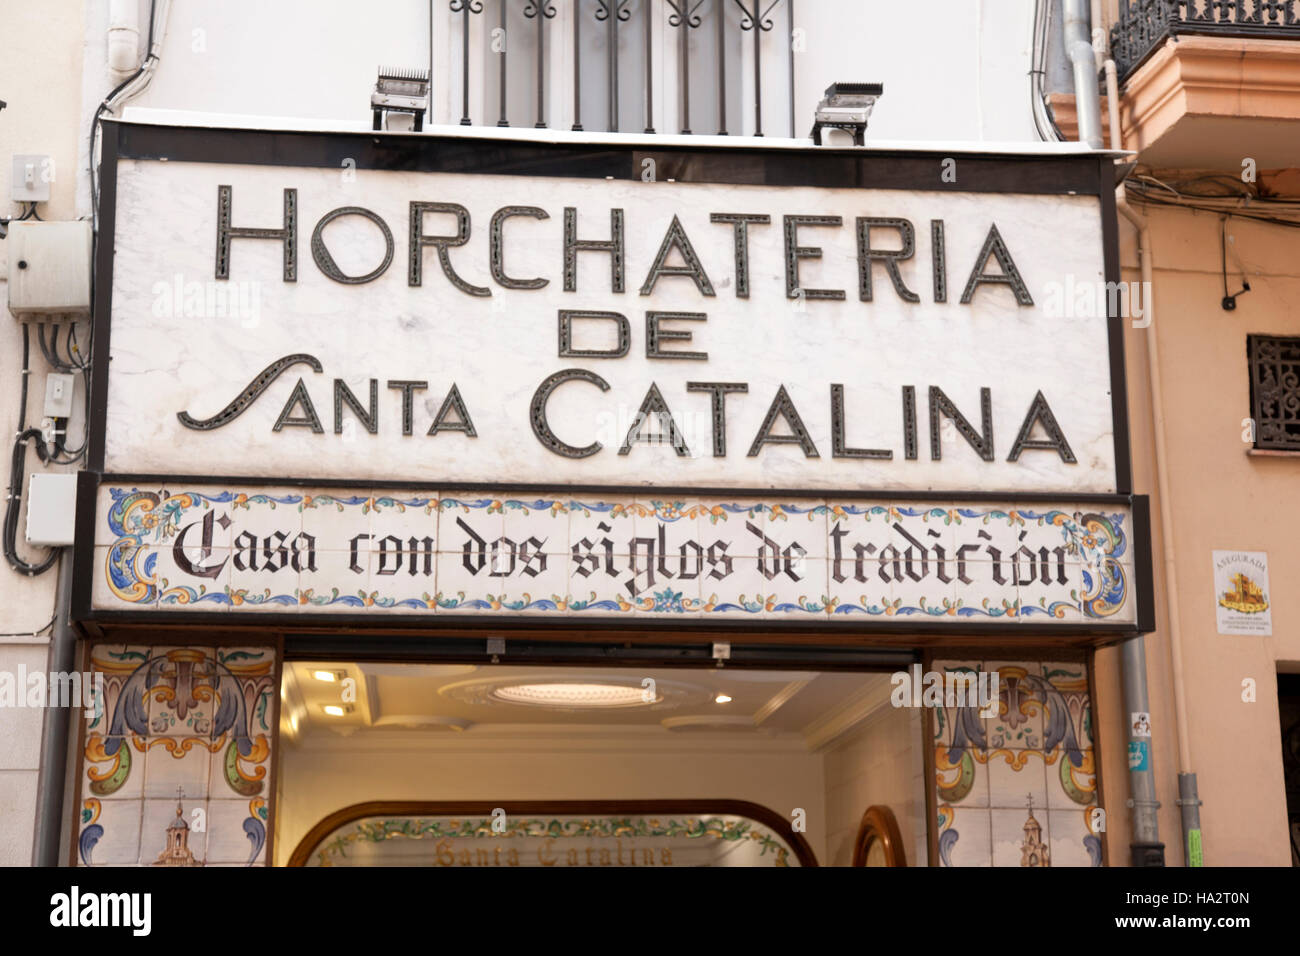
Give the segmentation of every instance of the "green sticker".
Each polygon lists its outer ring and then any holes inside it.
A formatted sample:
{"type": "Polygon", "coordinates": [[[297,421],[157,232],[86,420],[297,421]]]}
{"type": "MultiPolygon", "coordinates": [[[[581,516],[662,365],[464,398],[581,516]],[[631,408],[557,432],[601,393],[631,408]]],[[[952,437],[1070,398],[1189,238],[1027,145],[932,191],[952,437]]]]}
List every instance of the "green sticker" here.
{"type": "Polygon", "coordinates": [[[1188,830],[1187,840],[1188,846],[1187,865],[1190,867],[1203,867],[1203,858],[1201,832],[1199,829],[1188,830]]]}

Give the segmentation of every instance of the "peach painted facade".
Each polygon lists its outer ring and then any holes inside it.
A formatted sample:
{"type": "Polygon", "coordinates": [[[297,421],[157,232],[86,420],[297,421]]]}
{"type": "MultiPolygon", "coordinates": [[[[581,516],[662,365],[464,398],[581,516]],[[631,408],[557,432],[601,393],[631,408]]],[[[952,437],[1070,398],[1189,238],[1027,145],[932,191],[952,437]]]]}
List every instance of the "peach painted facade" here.
{"type": "MultiPolygon", "coordinates": [[[[1160,509],[1150,352],[1158,353],[1158,399],[1163,409],[1166,489],[1173,527],[1153,522],[1157,628],[1146,640],[1160,832],[1169,865],[1183,865],[1176,774],[1179,769],[1198,773],[1205,865],[1291,865],[1278,704],[1278,675],[1300,671],[1300,619],[1289,586],[1300,573],[1300,516],[1293,505],[1300,485],[1300,453],[1253,450],[1247,335],[1300,336],[1300,229],[1220,214],[1226,210],[1145,204],[1129,190],[1130,207],[1148,224],[1152,283],[1147,316],[1127,324],[1126,343],[1135,491],[1152,494],[1153,515],[1160,509]],[[1273,596],[1271,637],[1218,634],[1213,551],[1266,552],[1273,596]],[[1171,548],[1176,577],[1189,766],[1180,767],[1165,550],[1171,548]],[[1225,260],[1229,294],[1249,284],[1232,311],[1223,309],[1225,260]]],[[[1300,190],[1300,43],[1282,39],[1182,36],[1165,41],[1122,85],[1119,106],[1122,148],[1136,152],[1137,170],[1169,184],[1217,173],[1261,197],[1298,202],[1300,190]]],[[[1124,723],[1118,651],[1102,650],[1095,658],[1100,724],[1124,723]]],[[[1103,779],[1107,806],[1120,808],[1127,796],[1123,749],[1103,750],[1103,779]]],[[[1123,280],[1141,281],[1137,229],[1120,217],[1123,280]]],[[[1111,863],[1120,863],[1131,823],[1127,813],[1111,812],[1111,863]]],[[[1072,97],[1063,97],[1057,114],[1068,134],[1074,118],[1072,97]]],[[[1284,209],[1264,203],[1236,208],[1242,215],[1284,209]]]]}

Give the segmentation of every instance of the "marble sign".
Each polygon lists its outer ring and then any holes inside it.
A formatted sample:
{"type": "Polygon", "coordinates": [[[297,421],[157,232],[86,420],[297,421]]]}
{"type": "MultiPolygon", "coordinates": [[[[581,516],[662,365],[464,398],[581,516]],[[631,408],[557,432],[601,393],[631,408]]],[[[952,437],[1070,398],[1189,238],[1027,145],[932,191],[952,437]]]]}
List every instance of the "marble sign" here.
{"type": "Polygon", "coordinates": [[[689,487],[1103,493],[1117,491],[1106,307],[1077,308],[1076,289],[1094,293],[1105,276],[1098,197],[658,182],[123,159],[118,163],[104,472],[369,481],[689,487]]]}

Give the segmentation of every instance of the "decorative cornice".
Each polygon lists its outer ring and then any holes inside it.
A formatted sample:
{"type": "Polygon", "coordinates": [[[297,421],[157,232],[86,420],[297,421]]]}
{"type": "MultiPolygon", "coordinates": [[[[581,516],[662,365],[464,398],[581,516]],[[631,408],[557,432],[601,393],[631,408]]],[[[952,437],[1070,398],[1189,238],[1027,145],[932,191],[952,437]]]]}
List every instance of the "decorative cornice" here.
{"type": "Polygon", "coordinates": [[[1300,43],[1285,40],[1216,38],[1192,36],[1169,40],[1126,81],[1119,110],[1124,147],[1140,151],[1152,144],[1185,115],[1300,121],[1300,43]]]}
{"type": "Polygon", "coordinates": [[[754,726],[759,726],[776,714],[778,710],[791,700],[815,679],[810,677],[793,680],[785,685],[756,711],[753,717],[754,726]]]}
{"type": "Polygon", "coordinates": [[[809,750],[815,752],[825,748],[840,737],[866,722],[890,706],[890,698],[893,688],[891,680],[870,682],[846,700],[841,707],[817,719],[804,728],[805,741],[809,750]]]}

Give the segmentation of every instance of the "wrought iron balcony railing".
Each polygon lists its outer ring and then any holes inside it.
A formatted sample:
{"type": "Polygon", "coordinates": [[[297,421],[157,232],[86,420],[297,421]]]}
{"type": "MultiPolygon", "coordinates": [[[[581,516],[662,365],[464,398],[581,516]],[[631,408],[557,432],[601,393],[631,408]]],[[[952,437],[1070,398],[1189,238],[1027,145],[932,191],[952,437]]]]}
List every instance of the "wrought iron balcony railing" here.
{"type": "Polygon", "coordinates": [[[522,126],[597,131],[697,133],[793,136],[793,62],[789,52],[793,0],[447,0],[458,60],[451,81],[460,125],[522,126]]]}
{"type": "Polygon", "coordinates": [[[1111,29],[1111,48],[1121,79],[1126,79],[1169,37],[1188,35],[1223,37],[1253,37],[1300,40],[1300,0],[1120,0],[1119,21],[1111,29]]]}

